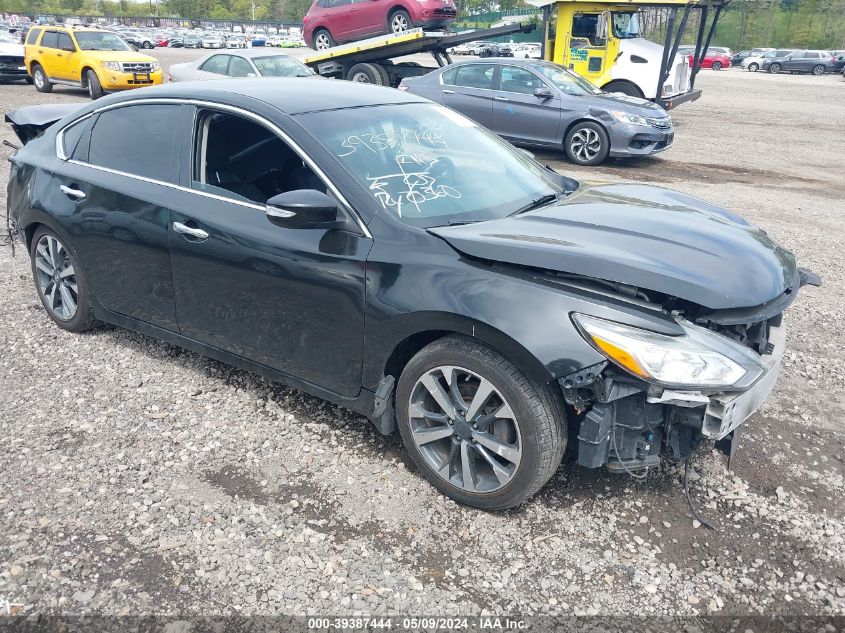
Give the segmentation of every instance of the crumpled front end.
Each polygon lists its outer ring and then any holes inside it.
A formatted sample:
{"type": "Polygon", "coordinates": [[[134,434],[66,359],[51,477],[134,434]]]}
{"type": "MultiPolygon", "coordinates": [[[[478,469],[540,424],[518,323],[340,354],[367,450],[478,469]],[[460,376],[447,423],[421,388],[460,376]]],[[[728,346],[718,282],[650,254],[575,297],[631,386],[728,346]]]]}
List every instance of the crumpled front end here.
{"type": "MultiPolygon", "coordinates": [[[[561,378],[559,382],[566,401],[576,411],[578,428],[577,445],[577,463],[590,468],[605,466],[615,472],[634,472],[658,464],[662,454],[680,462],[686,460],[702,439],[727,440],[727,448],[734,450],[733,439],[737,430],[769,397],[778,379],[786,344],[786,330],[782,311],[783,303],[773,302],[768,307],[744,313],[747,321],[739,321],[744,316],[736,311],[702,313],[695,327],[703,327],[735,346],[745,348],[759,369],[748,385],[739,377],[736,388],[726,389],[675,387],[664,386],[636,375],[609,356],[606,361],[561,378]]],[[[795,290],[788,302],[795,298],[798,286],[807,283],[819,285],[818,277],[801,270],[795,290]]]]}

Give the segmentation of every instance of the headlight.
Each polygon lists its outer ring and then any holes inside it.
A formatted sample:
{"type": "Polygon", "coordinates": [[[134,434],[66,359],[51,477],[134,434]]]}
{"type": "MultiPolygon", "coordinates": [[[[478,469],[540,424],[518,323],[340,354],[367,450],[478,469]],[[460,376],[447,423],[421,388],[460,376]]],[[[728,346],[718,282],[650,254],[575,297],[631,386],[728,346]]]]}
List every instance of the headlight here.
{"type": "Polygon", "coordinates": [[[151,71],[154,72],[158,71],[162,68],[161,67],[159,62],[153,62],[151,65],[151,71]]]}
{"type": "Polygon", "coordinates": [[[764,372],[759,355],[721,335],[679,319],[678,324],[685,330],[681,336],[669,336],[581,314],[574,314],[573,318],[585,338],[606,357],[627,371],[647,381],[669,387],[682,388],[744,389],[754,383],[764,372]]]}
{"type": "Polygon", "coordinates": [[[103,61],[102,66],[107,69],[112,71],[119,72],[122,70],[120,62],[110,61],[103,61]]]}
{"type": "Polygon", "coordinates": [[[645,117],[638,115],[631,114],[623,112],[618,112],[614,111],[610,113],[618,120],[622,122],[637,125],[650,125],[645,117]]]}

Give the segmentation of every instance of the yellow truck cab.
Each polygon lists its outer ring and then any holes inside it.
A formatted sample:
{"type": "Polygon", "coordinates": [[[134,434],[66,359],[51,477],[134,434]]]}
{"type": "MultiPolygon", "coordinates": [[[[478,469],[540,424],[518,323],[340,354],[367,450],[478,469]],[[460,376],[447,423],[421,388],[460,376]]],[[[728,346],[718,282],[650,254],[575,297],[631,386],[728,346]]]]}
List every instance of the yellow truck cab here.
{"type": "Polygon", "coordinates": [[[54,84],[62,84],[87,89],[92,99],[97,99],[106,92],[122,90],[162,83],[162,74],[159,62],[151,56],[137,52],[116,34],[105,30],[51,26],[36,26],[29,31],[25,44],[25,64],[36,88],[41,92],[51,92],[54,84]]]}
{"type": "Polygon", "coordinates": [[[717,0],[526,0],[530,4],[543,8],[545,33],[544,59],[569,67],[603,90],[653,100],[668,108],[700,97],[700,91],[694,89],[694,75],[687,55],[678,55],[677,51],[692,10],[700,11],[697,44],[701,52],[707,49],[701,42],[706,38],[708,44],[725,3],[717,0]],[[666,8],[666,37],[663,45],[645,39],[640,28],[640,12],[649,7],[666,8]],[[708,12],[713,9],[711,29],[706,28],[708,12]]]}

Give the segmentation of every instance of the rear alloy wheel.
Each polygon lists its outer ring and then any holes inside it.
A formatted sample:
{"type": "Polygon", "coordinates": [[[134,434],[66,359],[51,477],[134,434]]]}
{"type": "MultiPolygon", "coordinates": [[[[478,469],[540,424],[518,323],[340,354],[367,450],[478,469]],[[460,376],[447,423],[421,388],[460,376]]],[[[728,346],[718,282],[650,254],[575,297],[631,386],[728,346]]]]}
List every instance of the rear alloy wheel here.
{"type": "Polygon", "coordinates": [[[61,328],[76,332],[88,330],[95,324],[92,306],[89,299],[87,284],[74,256],[55,233],[42,226],[34,233],[30,255],[33,275],[40,299],[49,315],[61,328]]]}
{"type": "Polygon", "coordinates": [[[413,24],[407,11],[400,9],[392,14],[389,20],[389,28],[391,33],[396,34],[404,33],[413,28],[413,24]]]}
{"type": "Polygon", "coordinates": [[[600,164],[606,159],[609,153],[610,145],[608,135],[599,124],[587,121],[576,124],[567,134],[564,144],[565,151],[569,159],[578,165],[591,166],[600,164]]]}
{"type": "Polygon", "coordinates": [[[43,69],[40,65],[36,64],[33,68],[32,73],[32,79],[35,86],[38,91],[44,93],[50,93],[53,88],[53,84],[48,79],[43,69]]]}
{"type": "Polygon", "coordinates": [[[769,66],[768,72],[774,74],[778,74],[781,70],[781,65],[777,63],[774,63],[769,66]]]}
{"type": "Polygon", "coordinates": [[[85,73],[87,86],[90,98],[93,100],[99,99],[104,93],[99,80],[96,74],[93,70],[89,69],[85,73]]]}
{"type": "Polygon", "coordinates": [[[332,47],[336,44],[330,33],[325,29],[319,29],[314,35],[313,40],[314,50],[325,50],[332,47]]]}
{"type": "Polygon", "coordinates": [[[370,83],[376,85],[385,85],[384,75],[376,64],[366,63],[359,63],[352,66],[347,74],[347,80],[359,83],[370,83]]]}
{"type": "Polygon", "coordinates": [[[759,65],[756,63],[750,63],[748,66],[748,70],[752,72],[756,72],[759,68],[759,65]]]}
{"type": "Polygon", "coordinates": [[[437,488],[460,503],[491,510],[513,507],[529,499],[547,482],[560,464],[566,442],[560,398],[547,386],[534,384],[505,358],[476,341],[462,336],[449,336],[434,342],[411,359],[400,377],[396,394],[397,418],[404,445],[424,476],[437,488]]]}
{"type": "Polygon", "coordinates": [[[722,65],[721,62],[715,61],[712,65],[712,69],[718,71],[722,69],[722,65]]]}
{"type": "Polygon", "coordinates": [[[146,41],[142,43],[142,48],[147,49],[151,49],[155,46],[151,43],[152,42],[146,41]]]}
{"type": "Polygon", "coordinates": [[[818,76],[819,76],[823,75],[825,71],[825,67],[822,65],[817,65],[812,68],[812,74],[818,76]]]}

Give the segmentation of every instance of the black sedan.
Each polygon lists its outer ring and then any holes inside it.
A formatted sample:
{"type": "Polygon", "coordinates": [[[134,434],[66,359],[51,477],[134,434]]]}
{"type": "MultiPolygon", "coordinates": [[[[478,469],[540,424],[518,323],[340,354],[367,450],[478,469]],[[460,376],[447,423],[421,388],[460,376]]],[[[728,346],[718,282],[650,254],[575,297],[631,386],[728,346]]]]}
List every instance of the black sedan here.
{"type": "Polygon", "coordinates": [[[470,119],[421,97],[373,85],[305,79],[245,79],[168,85],[112,95],[68,113],[77,104],[6,115],[23,137],[44,130],[13,156],[8,193],[11,227],[30,252],[35,287],[48,316],[61,328],[80,333],[102,321],[126,327],[301,388],[367,416],[385,434],[397,428],[415,464],[436,487],[463,503],[494,509],[515,506],[532,496],[555,473],[570,437],[581,465],[634,473],[656,464],[661,451],[685,461],[701,438],[726,438],[762,404],[775,384],[784,351],[783,312],[813,275],[796,267],[794,256],[737,215],[682,193],[639,184],[584,185],[540,165],[470,119]],[[127,143],[126,130],[145,130],[145,143],[127,143]]]}

